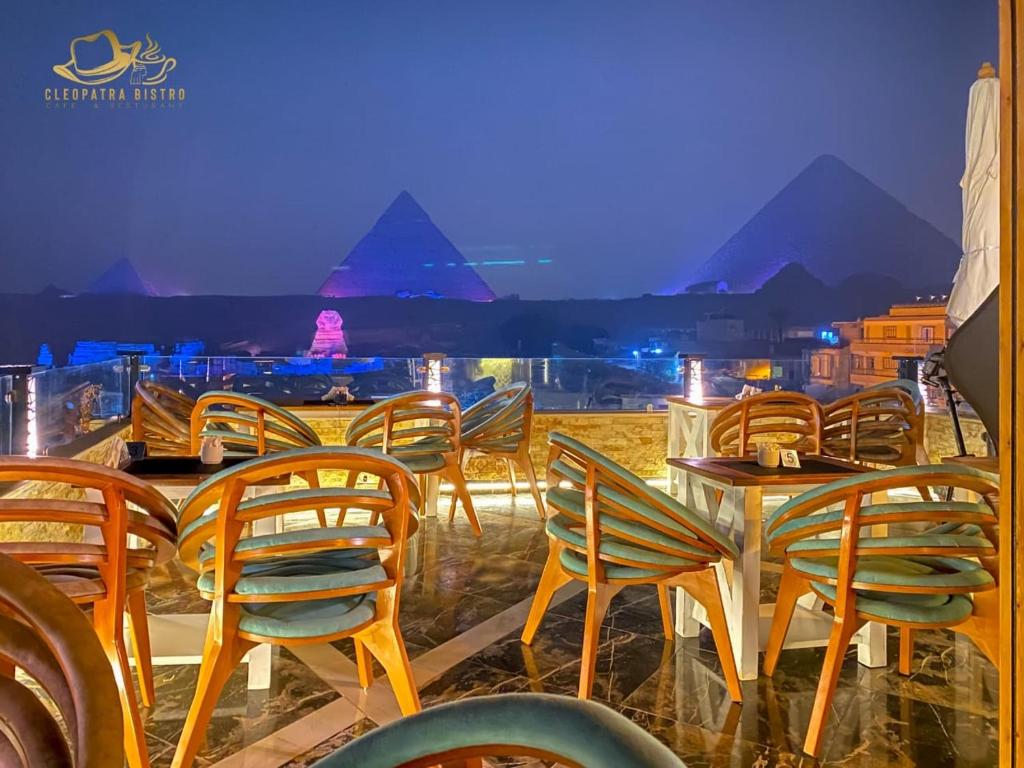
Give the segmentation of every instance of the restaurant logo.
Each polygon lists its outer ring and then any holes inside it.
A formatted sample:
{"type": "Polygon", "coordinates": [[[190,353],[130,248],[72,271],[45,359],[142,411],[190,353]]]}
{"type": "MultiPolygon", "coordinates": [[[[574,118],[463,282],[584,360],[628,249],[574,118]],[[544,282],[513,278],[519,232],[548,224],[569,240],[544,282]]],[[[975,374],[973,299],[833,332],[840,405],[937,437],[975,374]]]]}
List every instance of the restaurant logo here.
{"type": "Polygon", "coordinates": [[[176,105],[186,98],[185,88],[166,86],[167,77],[177,66],[177,59],[163,53],[159,44],[147,33],[145,37],[146,46],[139,40],[123,44],[113,30],[106,29],[95,33],[73,38],[69,44],[69,61],[52,67],[54,73],[74,85],[62,87],[48,87],[44,89],[44,99],[48,104],[65,106],[83,102],[96,104],[108,103],[112,106],[125,106],[136,105],[161,106],[176,105]]]}

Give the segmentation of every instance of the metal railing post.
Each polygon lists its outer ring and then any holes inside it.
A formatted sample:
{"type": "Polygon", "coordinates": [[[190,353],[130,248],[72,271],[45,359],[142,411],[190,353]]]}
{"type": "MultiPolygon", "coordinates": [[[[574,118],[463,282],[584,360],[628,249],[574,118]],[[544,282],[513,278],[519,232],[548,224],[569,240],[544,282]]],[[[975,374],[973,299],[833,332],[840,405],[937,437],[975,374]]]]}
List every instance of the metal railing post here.
{"type": "Polygon", "coordinates": [[[7,397],[11,413],[11,428],[0,445],[0,452],[6,455],[24,455],[34,453],[29,444],[30,429],[29,424],[30,413],[29,404],[29,377],[33,370],[32,365],[2,365],[0,369],[0,376],[10,376],[12,380],[12,387],[7,397]]]}

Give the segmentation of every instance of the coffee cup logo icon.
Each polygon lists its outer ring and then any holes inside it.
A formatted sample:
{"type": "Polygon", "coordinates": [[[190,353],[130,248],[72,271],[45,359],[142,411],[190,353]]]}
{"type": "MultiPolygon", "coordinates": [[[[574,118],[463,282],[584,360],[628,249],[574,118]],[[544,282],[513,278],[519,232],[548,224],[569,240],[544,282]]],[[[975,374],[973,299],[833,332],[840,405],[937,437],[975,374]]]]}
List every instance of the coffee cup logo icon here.
{"type": "Polygon", "coordinates": [[[112,30],[108,29],[91,34],[74,38],[70,44],[70,59],[66,63],[53,66],[53,71],[62,77],[80,85],[97,86],[112,82],[130,71],[130,84],[148,86],[157,85],[165,81],[169,72],[176,67],[176,60],[161,53],[160,47],[147,33],[145,50],[140,40],[124,45],[112,30]]]}

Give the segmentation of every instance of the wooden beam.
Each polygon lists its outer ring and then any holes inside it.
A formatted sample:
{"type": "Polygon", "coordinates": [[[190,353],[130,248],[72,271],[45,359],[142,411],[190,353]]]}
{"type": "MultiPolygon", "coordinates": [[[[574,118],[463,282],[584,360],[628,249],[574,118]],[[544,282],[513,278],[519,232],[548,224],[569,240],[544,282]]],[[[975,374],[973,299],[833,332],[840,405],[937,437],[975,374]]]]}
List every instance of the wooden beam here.
{"type": "Polygon", "coordinates": [[[1018,557],[1019,543],[1024,541],[1024,421],[1024,380],[1021,352],[1024,339],[1024,274],[1018,257],[1023,224],[1019,213],[1024,194],[1024,182],[1020,155],[1024,133],[1024,96],[1021,83],[1024,64],[1024,0],[1000,0],[999,10],[1001,110],[1000,129],[1000,196],[1001,200],[1000,269],[1000,473],[1001,479],[1000,576],[1001,665],[1000,686],[1000,765],[1024,766],[1024,744],[1022,722],[1024,703],[1024,622],[1018,619],[1024,600],[1024,560],[1018,557]]]}

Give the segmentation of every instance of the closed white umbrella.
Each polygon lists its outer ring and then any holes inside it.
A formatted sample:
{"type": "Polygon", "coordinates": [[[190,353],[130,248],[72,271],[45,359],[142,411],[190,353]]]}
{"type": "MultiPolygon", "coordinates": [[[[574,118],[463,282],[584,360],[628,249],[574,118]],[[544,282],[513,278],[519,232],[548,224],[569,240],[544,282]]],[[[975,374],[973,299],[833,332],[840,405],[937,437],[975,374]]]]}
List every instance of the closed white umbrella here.
{"type": "Polygon", "coordinates": [[[970,89],[965,140],[966,148],[966,168],[961,182],[963,211],[962,245],[963,255],[946,310],[950,320],[956,327],[970,317],[999,284],[999,108],[1000,88],[993,67],[987,61],[978,72],[978,79],[970,89]]]}

